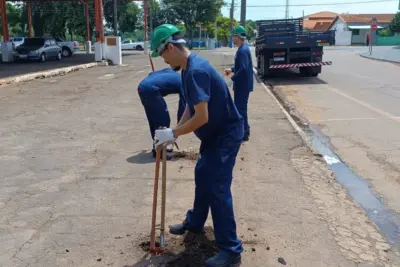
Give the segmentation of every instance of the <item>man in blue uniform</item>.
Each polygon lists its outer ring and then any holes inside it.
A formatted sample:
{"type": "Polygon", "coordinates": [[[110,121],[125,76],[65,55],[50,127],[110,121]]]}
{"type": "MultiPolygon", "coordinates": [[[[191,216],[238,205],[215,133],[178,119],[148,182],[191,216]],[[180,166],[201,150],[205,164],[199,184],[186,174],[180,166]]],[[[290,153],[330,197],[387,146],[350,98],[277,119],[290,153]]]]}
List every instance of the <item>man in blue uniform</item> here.
{"type": "MultiPolygon", "coordinates": [[[[184,99],[181,79],[181,75],[169,67],[164,69],[152,72],[143,80],[141,82],[138,87],[138,92],[142,103],[144,107],[149,126],[152,139],[154,139],[155,130],[164,127],[170,127],[170,117],[164,97],[171,94],[179,94],[179,100],[177,116],[178,123],[184,111],[186,104],[184,99]]],[[[153,150],[152,148],[153,158],[156,154],[153,141],[153,150]]],[[[172,144],[168,148],[168,152],[172,152],[172,144]]],[[[171,158],[169,154],[167,158],[171,158]]]]}
{"type": "Polygon", "coordinates": [[[249,95],[253,90],[254,83],[253,76],[253,66],[252,61],[251,52],[249,48],[245,43],[246,37],[246,29],[242,26],[236,26],[232,32],[233,36],[233,43],[239,47],[235,56],[234,68],[224,70],[226,75],[234,74],[231,78],[233,82],[234,102],[239,112],[244,119],[244,137],[243,141],[248,141],[250,134],[250,127],[248,121],[247,109],[248,103],[249,95]]]}
{"type": "Polygon", "coordinates": [[[232,174],[236,159],[243,137],[243,120],[234,104],[225,81],[211,65],[204,59],[190,52],[184,46],[185,41],[181,38],[179,29],[172,25],[164,24],[155,29],[152,38],[153,56],[161,55],[167,64],[176,69],[182,69],[182,80],[185,98],[187,104],[183,115],[177,126],[173,129],[156,130],[155,136],[156,146],[169,144],[173,142],[180,136],[193,132],[201,141],[198,160],[195,169],[195,195],[193,209],[188,210],[184,223],[170,226],[170,233],[180,235],[187,231],[201,233],[208,216],[210,207],[213,221],[216,244],[220,249],[219,253],[205,262],[207,267],[239,266],[241,262],[242,243],[237,237],[231,190],[232,174]]]}

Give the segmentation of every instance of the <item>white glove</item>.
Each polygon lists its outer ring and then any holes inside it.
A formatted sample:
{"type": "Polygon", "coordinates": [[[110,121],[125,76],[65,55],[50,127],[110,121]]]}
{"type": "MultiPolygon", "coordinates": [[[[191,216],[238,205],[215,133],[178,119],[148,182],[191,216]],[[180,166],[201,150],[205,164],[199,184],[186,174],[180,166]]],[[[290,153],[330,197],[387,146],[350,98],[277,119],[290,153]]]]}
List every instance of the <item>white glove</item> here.
{"type": "Polygon", "coordinates": [[[172,144],[176,141],[176,139],[173,134],[173,130],[170,128],[166,128],[168,129],[163,129],[157,130],[155,131],[154,142],[155,140],[154,145],[157,147],[161,145],[165,145],[172,144]]]}

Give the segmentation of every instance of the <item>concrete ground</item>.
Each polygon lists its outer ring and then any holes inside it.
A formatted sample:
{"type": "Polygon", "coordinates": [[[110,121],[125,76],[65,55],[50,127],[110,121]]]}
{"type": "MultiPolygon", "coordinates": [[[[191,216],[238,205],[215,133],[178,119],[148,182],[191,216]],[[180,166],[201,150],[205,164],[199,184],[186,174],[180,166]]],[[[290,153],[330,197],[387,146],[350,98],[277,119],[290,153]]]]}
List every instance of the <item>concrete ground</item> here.
{"type": "MultiPolygon", "coordinates": [[[[58,77],[0,87],[0,148],[2,152],[0,164],[1,179],[0,194],[0,266],[26,267],[61,266],[87,267],[94,266],[152,266],[145,263],[146,254],[140,247],[141,242],[148,239],[151,215],[154,163],[150,155],[151,142],[145,115],[136,91],[138,82],[148,74],[150,67],[146,55],[128,58],[122,67],[97,67],[58,77]]],[[[362,211],[350,198],[328,170],[323,160],[306,149],[301,139],[262,84],[258,83],[250,99],[249,114],[252,133],[250,141],[242,146],[234,172],[233,193],[238,232],[244,243],[243,266],[281,266],[277,258],[282,257],[288,266],[307,267],[339,266],[346,267],[400,266],[399,255],[387,243],[362,211]]],[[[187,209],[192,206],[194,187],[193,176],[195,161],[187,157],[168,162],[167,203],[166,224],[181,222],[187,209]]],[[[180,149],[187,152],[197,151],[200,142],[191,134],[179,139],[180,149]]],[[[233,60],[214,53],[202,52],[222,73],[225,65],[233,60]]],[[[177,97],[169,96],[168,102],[172,118],[176,115],[177,97]]],[[[183,242],[183,237],[166,236],[167,249],[171,244],[183,242]]],[[[161,68],[164,64],[156,59],[155,68],[161,68]]]]}
{"type": "Polygon", "coordinates": [[[302,78],[292,73],[287,73],[269,80],[287,99],[299,114],[328,137],[335,151],[346,164],[358,175],[366,179],[382,201],[386,207],[394,211],[399,219],[400,209],[399,195],[400,191],[400,139],[399,135],[400,127],[400,115],[399,66],[395,64],[371,60],[359,57],[355,52],[334,50],[325,52],[326,60],[333,60],[333,66],[323,67],[323,71],[319,78],[302,78]]]}

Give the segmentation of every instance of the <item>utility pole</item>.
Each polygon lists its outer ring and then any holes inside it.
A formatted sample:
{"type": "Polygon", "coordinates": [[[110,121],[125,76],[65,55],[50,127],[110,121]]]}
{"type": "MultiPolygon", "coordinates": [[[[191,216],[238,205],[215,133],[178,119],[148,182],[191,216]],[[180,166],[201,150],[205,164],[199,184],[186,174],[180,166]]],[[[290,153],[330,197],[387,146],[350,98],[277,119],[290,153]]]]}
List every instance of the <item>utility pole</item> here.
{"type": "Polygon", "coordinates": [[[230,42],[229,47],[232,48],[233,46],[232,40],[232,36],[231,34],[233,30],[233,24],[234,10],[234,6],[235,2],[234,1],[236,0],[232,0],[231,4],[230,13],[230,37],[231,35],[230,40],[230,42]]]}
{"type": "Polygon", "coordinates": [[[241,0],[241,14],[240,23],[243,27],[247,26],[245,25],[246,23],[246,0],[241,0]]]}
{"type": "Polygon", "coordinates": [[[113,7],[114,11],[113,9],[114,13],[114,36],[118,36],[118,25],[117,10],[117,0],[114,0],[114,9],[113,7]]]}
{"type": "Polygon", "coordinates": [[[286,4],[285,15],[285,19],[289,19],[289,0],[286,0],[286,4]]]}
{"type": "Polygon", "coordinates": [[[153,31],[152,14],[152,2],[150,1],[148,10],[149,22],[150,29],[149,30],[150,33],[149,34],[151,38],[153,31]]]}

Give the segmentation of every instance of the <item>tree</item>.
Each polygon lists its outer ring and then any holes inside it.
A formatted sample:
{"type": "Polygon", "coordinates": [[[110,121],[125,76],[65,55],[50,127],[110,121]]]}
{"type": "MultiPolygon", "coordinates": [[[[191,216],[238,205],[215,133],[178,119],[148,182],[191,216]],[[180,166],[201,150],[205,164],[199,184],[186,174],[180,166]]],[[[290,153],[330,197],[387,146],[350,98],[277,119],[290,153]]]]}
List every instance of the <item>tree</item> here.
{"type": "MultiPolygon", "coordinates": [[[[71,39],[73,39],[73,35],[78,36],[85,40],[87,39],[87,33],[85,12],[85,6],[79,3],[75,3],[65,6],[68,7],[66,11],[67,15],[66,26],[71,39]]],[[[89,12],[89,26],[90,36],[92,36],[93,31],[95,22],[94,21],[94,15],[91,16],[91,14],[94,14],[94,9],[93,5],[88,4],[89,12]]],[[[68,5],[68,2],[64,3],[68,5]]]]}
{"type": "Polygon", "coordinates": [[[391,32],[396,33],[400,33],[400,12],[398,12],[395,16],[393,20],[391,22],[389,26],[389,27],[391,31],[391,32]]]}
{"type": "Polygon", "coordinates": [[[254,32],[256,28],[256,24],[255,21],[251,20],[247,20],[246,22],[246,26],[247,38],[249,41],[253,39],[254,37],[255,39],[255,32],[254,32]]]}
{"type": "MultiPolygon", "coordinates": [[[[222,42],[221,43],[226,46],[231,35],[230,28],[230,18],[226,17],[218,17],[217,19],[216,17],[217,31],[217,40],[222,42]]],[[[207,30],[211,38],[215,38],[215,22],[213,22],[207,24],[207,30]]],[[[234,19],[233,22],[233,27],[237,26],[239,25],[238,21],[234,19]]]]}
{"type": "MultiPolygon", "coordinates": [[[[23,35],[23,30],[24,26],[21,19],[22,11],[21,4],[13,4],[7,3],[6,8],[7,15],[8,19],[8,25],[10,36],[19,36],[23,35]]],[[[1,21],[0,19],[0,29],[1,27],[1,21]]]]}
{"type": "MultiPolygon", "coordinates": [[[[118,4],[117,11],[118,23],[118,27],[121,33],[127,33],[125,32],[133,33],[138,25],[138,20],[140,12],[139,6],[134,2],[119,1],[118,4]]],[[[106,1],[104,4],[104,18],[108,27],[112,27],[114,23],[114,6],[113,1],[106,1]]]]}
{"type": "Polygon", "coordinates": [[[164,7],[176,18],[184,23],[190,39],[190,49],[192,46],[193,34],[197,23],[207,24],[211,22],[215,22],[216,17],[220,12],[220,10],[224,4],[224,0],[199,0],[195,1],[179,0],[163,0],[164,7]]]}

